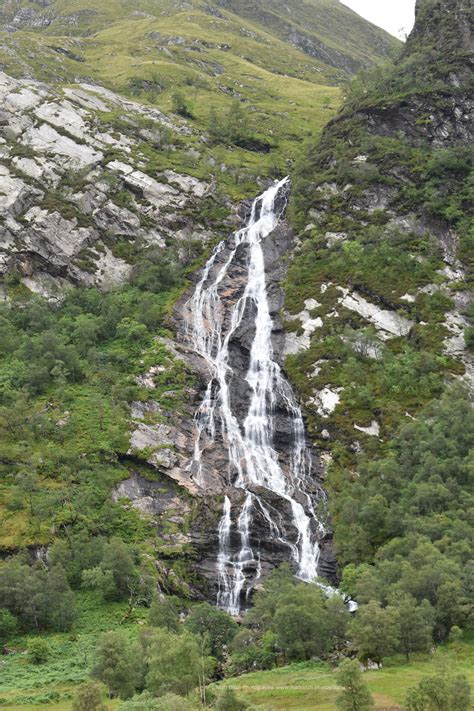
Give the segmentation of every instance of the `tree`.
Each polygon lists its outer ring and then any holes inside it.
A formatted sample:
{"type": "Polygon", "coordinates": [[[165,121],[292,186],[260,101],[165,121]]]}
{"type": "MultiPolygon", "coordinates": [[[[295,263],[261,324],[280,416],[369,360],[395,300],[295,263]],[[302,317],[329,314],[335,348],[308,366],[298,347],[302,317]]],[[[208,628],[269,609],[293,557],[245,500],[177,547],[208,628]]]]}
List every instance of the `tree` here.
{"type": "Polygon", "coordinates": [[[293,591],[297,587],[297,582],[288,564],[284,564],[272,571],[265,581],[263,588],[255,593],[253,600],[253,606],[249,611],[246,617],[246,621],[248,624],[265,630],[271,627],[277,606],[283,597],[293,591]]]}
{"type": "Polygon", "coordinates": [[[73,700],[72,709],[74,711],[107,711],[107,707],[103,702],[103,689],[102,685],[96,682],[90,682],[80,685],[73,700]]]}
{"type": "Polygon", "coordinates": [[[247,142],[252,138],[247,113],[239,100],[235,98],[232,102],[226,114],[220,115],[213,109],[211,109],[209,120],[209,136],[214,143],[232,144],[245,147],[247,142]]]}
{"type": "Polygon", "coordinates": [[[28,646],[28,660],[33,664],[37,665],[44,664],[48,660],[50,653],[50,649],[48,643],[44,640],[40,638],[36,638],[31,641],[28,646]]]}
{"type": "Polygon", "coordinates": [[[10,636],[14,634],[17,628],[17,620],[14,615],[12,615],[10,611],[4,608],[0,608],[0,643],[6,642],[10,636]]]}
{"type": "Polygon", "coordinates": [[[91,536],[85,531],[81,531],[72,537],[69,533],[67,539],[57,538],[53,543],[49,551],[48,558],[52,566],[60,565],[63,569],[69,582],[72,587],[79,587],[81,583],[81,579],[82,571],[92,569],[99,565],[103,557],[106,540],[100,536],[91,536]]]}
{"type": "Polygon", "coordinates": [[[448,641],[448,648],[450,652],[454,658],[460,655],[462,648],[462,644],[463,632],[461,628],[457,626],[453,626],[450,631],[448,641]]]}
{"type": "Polygon", "coordinates": [[[70,588],[63,570],[60,566],[56,566],[49,571],[47,578],[46,598],[49,608],[49,626],[53,629],[59,631],[67,631],[71,628],[77,616],[77,611],[74,593],[70,588]]]}
{"type": "Polygon", "coordinates": [[[428,651],[433,641],[434,617],[434,611],[429,602],[425,600],[418,606],[414,597],[407,594],[396,597],[396,608],[398,612],[399,636],[399,642],[401,651],[405,654],[408,662],[411,652],[418,651],[428,651]]]}
{"type": "Polygon", "coordinates": [[[374,701],[366,684],[362,677],[358,661],[346,659],[342,663],[339,668],[336,676],[338,685],[343,689],[338,696],[336,700],[337,707],[343,711],[368,711],[374,707],[374,701]]]}
{"type": "Polygon", "coordinates": [[[294,589],[281,598],[275,613],[273,627],[276,634],[277,642],[285,657],[292,660],[309,659],[314,656],[319,656],[330,648],[330,637],[327,612],[325,607],[326,601],[323,593],[316,585],[299,585],[294,589]]]}
{"type": "Polygon", "coordinates": [[[227,647],[238,632],[238,625],[228,614],[207,603],[200,603],[192,609],[186,621],[185,627],[192,633],[206,639],[209,647],[210,654],[221,661],[224,655],[224,649],[227,647]]]}
{"type": "Polygon", "coordinates": [[[138,576],[131,553],[126,543],[120,539],[114,538],[104,546],[102,559],[99,565],[82,572],[83,587],[100,590],[105,600],[122,600],[130,596],[136,587],[138,576]]]}
{"type": "Polygon", "coordinates": [[[35,500],[35,496],[39,490],[39,484],[36,472],[32,471],[21,471],[16,477],[16,484],[21,496],[27,500],[29,511],[31,517],[35,516],[35,508],[34,504],[35,500]]]}
{"type": "Polygon", "coordinates": [[[358,651],[358,656],[363,662],[372,661],[380,665],[385,657],[396,652],[399,642],[399,622],[397,610],[392,607],[383,608],[379,602],[371,601],[367,604],[360,606],[350,627],[351,637],[358,651]]]}
{"type": "Polygon", "coordinates": [[[132,645],[123,633],[115,631],[111,631],[103,634],[99,645],[96,664],[91,674],[102,681],[108,688],[110,698],[118,697],[126,699],[132,696],[141,685],[143,672],[142,667],[143,663],[141,651],[138,645],[132,645]]]}
{"type": "Polygon", "coordinates": [[[350,619],[350,614],[347,606],[341,596],[334,594],[325,601],[326,621],[328,637],[332,647],[341,649],[345,646],[347,639],[347,630],[350,619]]]}
{"type": "Polygon", "coordinates": [[[198,687],[203,687],[207,682],[213,668],[213,660],[206,655],[204,650],[197,639],[187,631],[178,636],[172,634],[162,629],[156,629],[149,644],[148,661],[148,672],[146,676],[146,685],[148,690],[155,695],[159,696],[169,692],[185,696],[198,687]]]}
{"type": "Polygon", "coordinates": [[[228,671],[233,675],[256,669],[270,669],[275,663],[278,650],[275,633],[268,631],[260,637],[260,632],[253,629],[242,628],[231,643],[231,659],[228,665],[228,671]]]}
{"type": "Polygon", "coordinates": [[[155,595],[150,606],[148,621],[152,627],[158,627],[166,629],[171,632],[179,632],[180,628],[179,611],[179,601],[175,598],[171,596],[155,595]]]}
{"type": "Polygon", "coordinates": [[[408,690],[406,698],[406,706],[409,711],[468,711],[471,707],[471,689],[466,677],[463,675],[451,675],[446,673],[442,673],[437,675],[423,678],[418,685],[408,690]]]}
{"type": "Polygon", "coordinates": [[[70,629],[74,621],[76,613],[74,596],[60,567],[48,569],[42,561],[37,561],[33,567],[24,563],[22,558],[18,556],[7,561],[1,565],[0,586],[0,607],[7,609],[13,616],[17,618],[20,626],[26,629],[52,629],[63,631],[70,629]]]}

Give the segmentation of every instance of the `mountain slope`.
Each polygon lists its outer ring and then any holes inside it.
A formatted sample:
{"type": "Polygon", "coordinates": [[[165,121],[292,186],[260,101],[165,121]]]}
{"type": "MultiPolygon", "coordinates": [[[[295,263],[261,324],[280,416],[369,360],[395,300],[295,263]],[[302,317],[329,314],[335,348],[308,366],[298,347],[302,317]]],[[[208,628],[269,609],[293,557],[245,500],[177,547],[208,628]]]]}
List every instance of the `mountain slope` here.
{"type": "MultiPolygon", "coordinates": [[[[338,558],[341,564],[375,564],[369,570],[379,582],[378,596],[386,583],[382,560],[405,562],[419,546],[427,545],[424,554],[438,556],[447,566],[457,564],[458,576],[467,559],[469,503],[463,458],[474,435],[467,416],[473,384],[472,337],[472,102],[469,42],[472,18],[465,0],[418,0],[416,27],[395,66],[357,77],[341,112],[328,124],[320,141],[309,149],[297,171],[293,194],[293,217],[301,232],[301,247],[290,268],[287,284],[288,327],[296,331],[286,364],[305,401],[310,430],[331,463],[329,484],[338,558]],[[462,420],[466,420],[466,440],[454,445],[462,420]],[[420,424],[420,408],[425,408],[425,425],[420,424]],[[454,467],[440,465],[445,455],[454,467]],[[436,425],[435,412],[445,419],[436,425]],[[437,498],[442,490],[450,493],[437,498]]],[[[362,587],[353,581],[347,588],[363,596],[362,587]]],[[[460,588],[455,598],[461,607],[466,593],[460,588]]],[[[401,584],[402,572],[393,576],[390,585],[401,584]]]]}
{"type": "MultiPolygon", "coordinates": [[[[196,645],[196,684],[202,685],[205,646],[186,634],[176,637],[152,625],[178,631],[196,600],[216,601],[219,565],[243,570],[259,590],[230,648],[217,645],[217,672],[273,667],[283,660],[346,655],[379,661],[394,651],[432,650],[433,642],[452,640],[452,655],[460,653],[458,628],[472,625],[472,417],[472,302],[469,286],[471,183],[468,147],[471,138],[468,41],[469,18],[466,0],[419,0],[415,30],[397,64],[361,74],[352,84],[345,106],[315,141],[339,94],[334,86],[346,72],[329,64],[369,62],[373,38],[345,53],[335,24],[325,38],[306,13],[312,6],[345,28],[350,15],[336,3],[292,3],[292,21],[281,3],[232,3],[232,14],[220,5],[159,4],[141,3],[130,17],[129,3],[39,2],[2,5],[8,32],[1,50],[6,72],[0,73],[0,178],[2,301],[0,308],[0,586],[1,632],[8,642],[2,703],[17,709],[39,704],[68,709],[76,686],[90,675],[104,632],[111,631],[119,650],[105,659],[127,683],[118,690],[109,673],[100,675],[110,694],[126,697],[146,687],[161,694],[162,656],[182,641],[196,645]],[[276,564],[291,561],[302,536],[282,535],[298,503],[256,480],[246,494],[234,477],[245,455],[239,449],[229,469],[227,432],[213,425],[217,396],[208,362],[191,343],[185,315],[211,247],[249,216],[247,200],[290,169],[303,138],[308,138],[293,176],[291,216],[264,240],[256,272],[263,291],[265,352],[292,378],[306,416],[307,440],[292,398],[267,396],[270,404],[248,419],[258,447],[263,422],[272,421],[274,436],[264,447],[288,469],[292,438],[309,446],[307,489],[322,503],[313,511],[324,535],[319,570],[360,604],[355,626],[342,599],[300,582],[284,567],[263,579],[276,564]],[[206,488],[196,489],[196,411],[201,405],[210,435],[203,449],[206,488]],[[321,479],[328,494],[338,556],[337,569],[321,479]],[[308,56],[324,42],[324,62],[308,56]],[[226,527],[224,494],[234,517],[226,527]],[[36,651],[44,664],[25,664],[36,651]]],[[[241,319],[229,345],[233,376],[224,361],[222,372],[240,426],[264,370],[253,358],[255,298],[244,299],[252,266],[242,240],[228,241],[216,253],[216,293],[210,288],[192,339],[211,326],[210,348],[228,324],[211,319],[219,285],[217,315],[237,312],[241,319]]],[[[395,682],[368,676],[381,704],[400,702],[415,666],[403,666],[395,682]]],[[[333,673],[317,681],[309,705],[333,702],[333,673]]],[[[199,609],[221,630],[238,627],[211,606],[199,609]]],[[[295,687],[290,704],[306,703],[305,690],[295,687]]],[[[269,694],[252,689],[252,698],[265,703],[269,694]]]]}
{"type": "Polygon", "coordinates": [[[301,2],[294,3],[290,27],[297,35],[302,26],[311,27],[316,45],[324,47],[321,32],[330,38],[331,49],[347,67],[347,71],[339,64],[292,41],[287,32],[280,33],[262,16],[248,18],[240,7],[227,9],[215,4],[140,1],[131,8],[125,3],[110,0],[100,3],[58,1],[43,3],[14,1],[0,7],[0,64],[4,71],[17,78],[29,77],[48,82],[73,82],[97,83],[168,112],[174,110],[177,92],[183,96],[197,131],[206,133],[214,123],[214,113],[225,123],[235,101],[240,103],[250,130],[255,134],[265,155],[223,156],[220,163],[234,162],[238,167],[278,175],[286,171],[285,162],[292,161],[302,138],[321,129],[339,98],[338,86],[356,66],[368,66],[385,58],[388,50],[400,46],[398,42],[359,18],[338,3],[324,4],[318,9],[301,2]],[[321,10],[325,10],[312,25],[310,18],[321,10]]]}
{"type": "MultiPolygon", "coordinates": [[[[367,22],[336,0],[294,0],[290,5],[275,1],[255,4],[247,2],[182,3],[166,1],[158,4],[152,0],[142,0],[134,5],[132,13],[126,4],[113,0],[102,2],[99,7],[88,1],[72,3],[59,0],[44,3],[17,1],[4,6],[0,14],[0,21],[7,32],[14,33],[23,30],[45,33],[50,36],[82,35],[85,46],[88,38],[118,23],[122,23],[122,31],[132,22],[146,19],[173,24],[176,34],[194,17],[203,25],[212,26],[226,25],[228,35],[223,44],[226,52],[237,53],[245,46],[241,39],[259,41],[254,31],[280,38],[311,56],[322,70],[333,68],[352,73],[362,66],[367,66],[377,61],[398,45],[397,41],[386,33],[367,22]],[[234,34],[234,26],[240,36],[240,44],[234,34]]],[[[329,70],[329,76],[338,76],[329,70]]],[[[279,55],[275,50],[273,60],[279,55]]]]}

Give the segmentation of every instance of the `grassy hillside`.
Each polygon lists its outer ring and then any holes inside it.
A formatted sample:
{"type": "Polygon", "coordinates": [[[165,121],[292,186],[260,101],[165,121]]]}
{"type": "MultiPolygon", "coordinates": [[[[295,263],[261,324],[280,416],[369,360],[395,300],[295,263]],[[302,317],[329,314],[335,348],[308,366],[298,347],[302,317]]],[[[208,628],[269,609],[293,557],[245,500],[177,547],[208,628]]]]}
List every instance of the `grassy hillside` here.
{"type": "Polygon", "coordinates": [[[379,61],[400,43],[357,16],[338,2],[306,3],[296,1],[283,26],[293,32],[281,31],[281,13],[288,10],[272,5],[270,22],[264,5],[250,15],[245,4],[185,4],[143,0],[130,6],[117,0],[105,0],[99,4],[85,0],[72,3],[64,0],[44,4],[17,1],[0,7],[0,62],[5,71],[16,77],[30,76],[51,82],[93,81],[168,111],[173,108],[174,95],[178,90],[187,100],[192,124],[199,133],[207,131],[214,111],[223,119],[236,100],[241,104],[251,125],[265,143],[265,151],[255,155],[238,152],[235,157],[223,156],[221,163],[231,162],[261,174],[280,174],[289,170],[286,161],[293,161],[301,140],[318,134],[339,103],[339,85],[360,65],[366,66],[379,61]],[[297,38],[303,27],[321,48],[321,36],[342,61],[336,64],[323,52],[305,52],[309,48],[297,38]]]}
{"type": "MultiPolygon", "coordinates": [[[[207,3],[196,1],[191,4],[170,1],[140,0],[133,5],[133,10],[129,5],[118,0],[104,0],[99,5],[88,0],[81,0],[73,4],[68,0],[57,0],[41,4],[32,1],[17,0],[4,5],[0,13],[0,23],[9,31],[28,28],[53,36],[63,35],[88,37],[118,21],[129,21],[146,17],[161,20],[168,18],[184,16],[198,12],[200,16],[208,16],[210,23],[222,20],[239,25],[241,36],[256,40],[250,30],[264,30],[288,43],[298,45],[298,35],[305,40],[301,46],[312,58],[321,59],[321,68],[332,67],[350,73],[361,66],[367,66],[379,60],[399,43],[384,31],[364,20],[337,0],[294,0],[290,3],[274,2],[249,3],[245,0],[229,2],[222,0],[207,3]]],[[[227,39],[227,51],[239,51],[231,44],[232,34],[227,39]]],[[[176,19],[174,23],[176,31],[181,26],[176,19]]]]}
{"type": "MultiPolygon", "coordinates": [[[[93,593],[79,593],[80,626],[76,634],[60,633],[42,636],[49,646],[49,658],[45,664],[35,666],[28,662],[25,651],[34,636],[13,638],[10,646],[18,651],[4,658],[0,688],[0,705],[10,711],[32,711],[41,707],[51,711],[70,711],[76,686],[86,680],[95,658],[95,652],[101,634],[106,630],[119,629],[132,639],[136,638],[146,617],[138,610],[133,618],[121,624],[126,608],[124,603],[104,603],[93,593]]],[[[323,662],[301,662],[267,671],[258,671],[233,678],[212,686],[211,690],[229,686],[255,706],[266,711],[337,711],[335,702],[338,691],[335,675],[335,667],[323,662]]],[[[456,652],[440,649],[436,655],[417,654],[409,664],[400,657],[387,659],[382,669],[369,671],[363,675],[374,697],[376,709],[402,709],[407,689],[417,684],[421,678],[435,674],[446,665],[454,666],[458,673],[463,673],[474,685],[474,646],[471,641],[457,645],[456,652]]],[[[120,701],[115,700],[108,703],[109,710],[116,708],[120,701]]]]}
{"type": "Polygon", "coordinates": [[[265,0],[257,4],[246,0],[220,0],[219,5],[241,16],[249,19],[270,29],[275,35],[300,48],[306,53],[343,72],[352,73],[377,61],[397,47],[397,43],[392,36],[364,20],[350,9],[337,0],[299,0],[289,3],[279,0],[265,0]]]}
{"type": "MultiPolygon", "coordinates": [[[[256,706],[275,711],[336,711],[337,707],[335,702],[338,692],[334,669],[323,663],[304,662],[269,671],[257,672],[226,681],[224,684],[232,687],[256,706]]],[[[397,658],[389,659],[383,669],[366,672],[364,677],[374,697],[376,709],[391,709],[395,711],[403,707],[407,689],[417,684],[421,678],[435,674],[449,656],[441,652],[434,657],[420,655],[409,664],[397,658]]],[[[474,684],[474,646],[466,644],[459,651],[454,661],[457,671],[466,674],[471,684],[474,684]]]]}

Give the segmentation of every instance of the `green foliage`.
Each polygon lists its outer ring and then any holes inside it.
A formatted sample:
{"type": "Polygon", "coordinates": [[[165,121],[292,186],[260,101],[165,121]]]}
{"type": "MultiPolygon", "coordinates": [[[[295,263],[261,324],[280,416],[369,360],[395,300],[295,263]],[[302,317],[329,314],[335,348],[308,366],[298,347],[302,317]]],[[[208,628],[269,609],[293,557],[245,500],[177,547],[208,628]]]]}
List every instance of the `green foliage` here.
{"type": "Polygon", "coordinates": [[[392,603],[398,613],[399,643],[399,648],[406,656],[407,662],[410,658],[410,654],[417,651],[428,652],[433,642],[434,618],[434,611],[429,602],[425,599],[418,606],[414,597],[406,594],[403,595],[397,594],[394,598],[392,603]]]}
{"type": "Polygon", "coordinates": [[[128,82],[128,91],[134,96],[148,95],[148,101],[155,101],[157,94],[161,93],[164,87],[164,81],[157,75],[153,75],[152,77],[145,79],[138,76],[131,77],[128,82]]]}
{"type": "Polygon", "coordinates": [[[192,633],[198,636],[205,642],[209,649],[209,653],[218,660],[222,660],[224,656],[225,651],[237,633],[238,629],[238,625],[229,615],[215,607],[207,603],[200,603],[192,608],[186,620],[185,627],[192,633]]]}
{"type": "Polygon", "coordinates": [[[46,663],[49,657],[50,653],[50,649],[48,643],[44,639],[40,638],[36,638],[30,641],[28,648],[28,658],[29,662],[36,665],[40,665],[46,663]]]}
{"type": "Polygon", "coordinates": [[[390,598],[395,603],[395,593],[412,596],[420,606],[425,599],[434,610],[435,638],[445,639],[453,624],[468,624],[470,584],[465,565],[469,563],[472,533],[467,517],[471,500],[470,476],[473,417],[469,394],[456,385],[445,394],[439,402],[428,407],[417,419],[405,425],[390,445],[384,458],[361,462],[358,480],[339,480],[335,517],[340,555],[346,561],[371,561],[377,551],[373,565],[348,566],[343,575],[342,588],[363,603],[376,598],[386,605],[390,598]]]}
{"type": "Polygon", "coordinates": [[[222,143],[226,145],[234,145],[245,149],[259,151],[268,152],[270,148],[270,143],[256,137],[250,125],[248,109],[246,111],[240,101],[236,99],[231,104],[226,114],[218,114],[212,109],[210,114],[208,132],[211,139],[214,143],[222,143]]]}
{"type": "Polygon", "coordinates": [[[170,692],[180,695],[185,696],[198,687],[204,687],[212,674],[213,666],[213,660],[208,656],[204,645],[195,637],[187,631],[178,636],[163,629],[156,629],[149,641],[147,655],[148,670],[146,676],[146,687],[155,695],[159,696],[170,692]]]}
{"type": "Polygon", "coordinates": [[[81,586],[82,574],[84,570],[95,568],[100,564],[103,558],[106,539],[101,536],[95,536],[91,537],[87,532],[83,530],[74,535],[67,538],[56,538],[49,551],[49,560],[52,565],[61,565],[71,586],[77,588],[81,586]]]}
{"type": "Polygon", "coordinates": [[[148,619],[149,624],[153,627],[163,628],[171,632],[179,632],[180,628],[179,607],[180,609],[179,600],[172,596],[166,596],[154,594],[150,607],[148,619]]]}
{"type": "Polygon", "coordinates": [[[135,264],[131,282],[141,289],[157,293],[174,288],[181,283],[181,277],[178,258],[175,250],[171,249],[165,250],[152,247],[145,250],[135,264]]]}
{"type": "Polygon", "coordinates": [[[18,623],[17,619],[11,613],[8,609],[4,608],[0,608],[0,643],[6,642],[10,636],[14,634],[17,629],[18,623]]]}
{"type": "Polygon", "coordinates": [[[179,115],[184,118],[192,119],[194,117],[193,115],[191,103],[189,101],[181,92],[177,91],[172,95],[172,109],[175,114],[179,115]]]}
{"type": "Polygon", "coordinates": [[[72,711],[106,711],[107,707],[103,700],[103,688],[101,684],[94,682],[89,682],[78,687],[72,706],[72,711]]]}
{"type": "Polygon", "coordinates": [[[74,597],[62,568],[58,566],[47,568],[41,561],[32,566],[28,565],[22,561],[21,556],[7,560],[0,565],[0,607],[9,611],[17,620],[23,630],[46,629],[61,631],[70,630],[76,618],[76,609],[74,597]]]}
{"type": "Polygon", "coordinates": [[[342,662],[337,672],[337,681],[342,690],[336,700],[337,708],[343,711],[368,711],[374,707],[374,701],[366,684],[362,677],[358,662],[347,659],[342,662]]]}
{"type": "Polygon", "coordinates": [[[373,601],[359,607],[356,617],[352,622],[350,631],[352,639],[358,651],[358,655],[363,662],[372,661],[380,665],[384,658],[395,653],[399,645],[399,635],[398,614],[396,608],[390,607],[382,608],[379,602],[373,601]]]}
{"type": "Polygon", "coordinates": [[[262,590],[257,591],[254,596],[254,604],[245,617],[243,629],[237,634],[231,644],[232,657],[229,665],[230,671],[244,671],[255,667],[268,668],[279,661],[298,660],[306,660],[316,657],[323,657],[334,650],[344,648],[346,643],[349,613],[341,598],[336,597],[326,597],[318,586],[300,583],[296,580],[287,566],[282,566],[269,575],[262,590]]]}
{"type": "Polygon", "coordinates": [[[417,686],[410,689],[407,694],[406,701],[406,708],[410,711],[468,711],[471,707],[471,688],[465,676],[461,674],[451,674],[444,672],[430,677],[426,677],[421,680],[417,686]]]}
{"type": "Polygon", "coordinates": [[[212,707],[217,711],[244,711],[248,708],[249,704],[239,698],[231,687],[225,687],[221,694],[217,698],[212,707]]]}
{"type": "MultiPolygon", "coordinates": [[[[0,376],[0,470],[2,477],[2,528],[0,542],[7,548],[46,542],[59,534],[70,542],[68,576],[77,586],[81,571],[78,562],[83,555],[78,549],[91,534],[143,541],[151,526],[133,509],[112,500],[111,491],[129,472],[117,459],[129,446],[129,410],[131,401],[144,397],[133,377],[151,365],[166,365],[157,379],[156,398],[167,392],[162,404],[164,412],[175,409],[191,379],[183,363],[174,359],[156,339],[175,294],[163,289],[163,284],[155,280],[157,293],[130,286],[105,294],[86,289],[72,290],[60,304],[49,303],[34,296],[0,309],[2,333],[0,376]],[[76,547],[74,541],[82,530],[85,534],[76,547]]],[[[85,569],[97,566],[101,559],[91,553],[91,564],[84,563],[85,569]]],[[[181,268],[176,264],[173,277],[175,281],[181,268]]],[[[85,545],[84,557],[91,546],[85,545]]]]}
{"type": "Polygon", "coordinates": [[[132,697],[138,689],[142,687],[143,670],[142,666],[143,662],[141,653],[137,645],[131,643],[124,633],[116,631],[105,632],[101,639],[97,653],[97,659],[92,674],[106,685],[110,696],[125,699],[132,697]]]}
{"type": "Polygon", "coordinates": [[[115,538],[104,546],[103,556],[99,566],[91,570],[85,570],[83,573],[83,584],[87,587],[96,588],[100,589],[103,595],[105,600],[120,600],[128,597],[135,584],[135,579],[137,574],[129,548],[122,540],[115,538]]]}

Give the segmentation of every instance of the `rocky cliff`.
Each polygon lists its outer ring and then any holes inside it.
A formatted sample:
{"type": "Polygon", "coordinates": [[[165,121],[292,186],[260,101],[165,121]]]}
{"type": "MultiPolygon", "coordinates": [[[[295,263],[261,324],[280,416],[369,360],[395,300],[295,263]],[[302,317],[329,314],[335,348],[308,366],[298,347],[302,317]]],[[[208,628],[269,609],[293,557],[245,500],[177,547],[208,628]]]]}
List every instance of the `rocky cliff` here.
{"type": "Polygon", "coordinates": [[[185,126],[174,123],[159,111],[127,100],[100,87],[83,84],[63,89],[31,81],[20,81],[0,74],[1,113],[0,144],[2,164],[0,168],[0,231],[1,275],[15,274],[30,290],[48,296],[57,296],[69,286],[77,284],[110,289],[131,280],[133,256],[150,247],[162,249],[172,241],[176,246],[182,241],[183,251],[192,239],[206,243],[212,234],[198,217],[203,198],[213,195],[213,184],[168,170],[156,172],[144,144],[168,151],[177,150],[172,142],[190,130],[185,126]]]}

